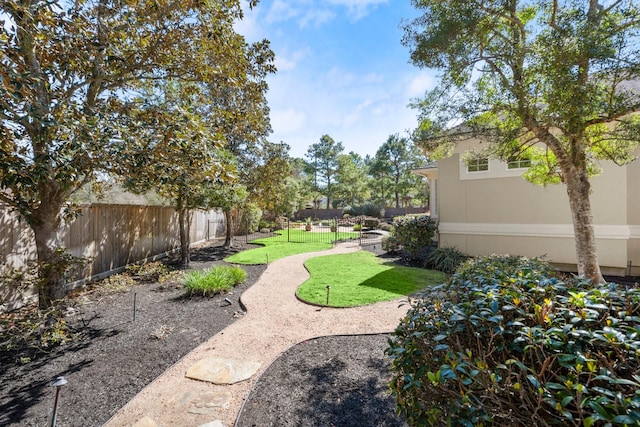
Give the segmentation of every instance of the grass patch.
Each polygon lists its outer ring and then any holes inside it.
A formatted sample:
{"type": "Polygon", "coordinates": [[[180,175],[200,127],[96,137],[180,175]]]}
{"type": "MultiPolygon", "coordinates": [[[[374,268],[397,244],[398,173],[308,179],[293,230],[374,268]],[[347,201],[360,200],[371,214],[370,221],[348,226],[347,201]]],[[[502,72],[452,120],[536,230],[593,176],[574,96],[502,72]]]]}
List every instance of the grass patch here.
{"type": "Polygon", "coordinates": [[[310,278],[299,287],[297,291],[298,297],[305,301],[317,304],[326,304],[327,285],[331,286],[329,297],[329,306],[338,307],[349,307],[369,304],[377,302],[391,300],[417,292],[429,286],[445,282],[447,276],[443,273],[436,271],[397,265],[384,260],[367,251],[359,251],[349,254],[331,255],[321,256],[307,260],[305,264],[310,273],[310,278]]]}
{"type": "MultiPolygon", "coordinates": [[[[307,243],[271,242],[262,247],[240,252],[225,259],[225,261],[232,263],[250,265],[265,264],[268,258],[269,262],[285,257],[302,253],[326,250],[332,248],[332,244],[319,242],[307,243]]],[[[257,239],[261,241],[266,239],[257,239]]]]}
{"type": "Polygon", "coordinates": [[[246,273],[241,267],[225,266],[216,266],[208,269],[189,272],[183,279],[183,286],[188,295],[200,295],[204,296],[217,294],[231,289],[236,285],[242,282],[246,279],[246,273]]]}
{"type": "Polygon", "coordinates": [[[267,256],[269,262],[282,258],[303,253],[320,251],[330,249],[335,241],[340,241],[358,238],[358,233],[340,231],[336,233],[334,232],[309,232],[297,229],[275,231],[277,236],[257,239],[251,242],[255,244],[264,245],[262,247],[240,252],[224,259],[225,261],[236,264],[253,265],[263,264],[267,263],[267,256]]]}

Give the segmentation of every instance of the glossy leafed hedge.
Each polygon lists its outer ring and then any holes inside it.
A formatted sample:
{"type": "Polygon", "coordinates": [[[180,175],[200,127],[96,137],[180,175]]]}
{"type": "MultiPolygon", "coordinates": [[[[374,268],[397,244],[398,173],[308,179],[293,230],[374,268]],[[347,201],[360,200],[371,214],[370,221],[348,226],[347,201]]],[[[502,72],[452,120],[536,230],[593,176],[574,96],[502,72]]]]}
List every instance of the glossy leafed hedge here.
{"type": "Polygon", "coordinates": [[[448,283],[428,290],[419,299],[412,301],[410,310],[396,330],[387,350],[392,360],[393,379],[391,387],[397,399],[398,411],[413,425],[570,425],[640,425],[640,291],[612,284],[596,286],[581,280],[560,280],[545,262],[525,258],[493,256],[467,261],[448,283]]]}

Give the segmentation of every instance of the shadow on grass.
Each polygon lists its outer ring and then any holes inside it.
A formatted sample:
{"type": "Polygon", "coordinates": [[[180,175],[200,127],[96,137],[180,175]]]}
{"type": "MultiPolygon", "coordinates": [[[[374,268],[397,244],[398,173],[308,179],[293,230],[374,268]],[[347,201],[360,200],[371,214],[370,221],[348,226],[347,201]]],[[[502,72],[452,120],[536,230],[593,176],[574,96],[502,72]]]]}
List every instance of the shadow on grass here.
{"type": "MultiPolygon", "coordinates": [[[[446,282],[446,276],[442,273],[434,271],[403,266],[397,263],[391,257],[384,265],[387,269],[367,278],[352,278],[353,283],[337,285],[328,278],[320,282],[333,285],[329,293],[329,306],[336,307],[350,307],[366,305],[408,296],[415,296],[431,286],[446,282]]],[[[305,287],[304,283],[298,290],[297,295],[302,300],[314,304],[325,305],[327,294],[325,286],[318,287],[318,281],[315,270],[311,268],[311,276],[314,281],[314,285],[305,287]],[[304,288],[303,292],[299,291],[304,288]]]]}
{"type": "Polygon", "coordinates": [[[424,282],[418,281],[418,277],[406,267],[389,263],[384,264],[392,267],[391,269],[380,273],[358,284],[358,287],[363,287],[375,289],[395,294],[399,296],[408,295],[418,292],[427,287],[439,284],[445,281],[447,278],[440,278],[440,273],[425,276],[419,278],[425,280],[424,282]]]}

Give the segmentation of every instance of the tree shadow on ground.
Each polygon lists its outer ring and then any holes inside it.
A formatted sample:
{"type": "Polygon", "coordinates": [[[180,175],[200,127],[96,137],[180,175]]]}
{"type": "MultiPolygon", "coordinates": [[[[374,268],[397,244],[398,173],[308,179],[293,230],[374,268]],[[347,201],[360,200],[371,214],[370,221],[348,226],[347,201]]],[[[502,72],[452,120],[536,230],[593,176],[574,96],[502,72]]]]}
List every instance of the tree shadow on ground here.
{"type": "MultiPolygon", "coordinates": [[[[0,353],[0,380],[0,394],[10,397],[0,404],[0,425],[6,425],[19,422],[24,418],[31,407],[44,399],[46,394],[51,393],[51,385],[54,378],[25,383],[19,378],[7,378],[7,372],[6,367],[13,363],[16,358],[25,357],[33,358],[26,368],[30,370],[37,370],[54,363],[56,359],[70,352],[78,352],[94,344],[96,340],[100,340],[117,335],[123,331],[116,329],[98,329],[90,327],[85,327],[79,332],[83,337],[76,339],[73,343],[55,348],[49,351],[45,357],[37,357],[42,355],[32,349],[22,349],[10,352],[5,351],[0,353]]],[[[85,359],[71,365],[66,369],[56,374],[56,376],[65,376],[79,371],[93,364],[93,359],[85,359]]]]}
{"type": "Polygon", "coordinates": [[[365,363],[371,374],[355,379],[349,378],[349,372],[345,370],[346,363],[342,361],[339,355],[309,371],[311,391],[306,398],[311,402],[308,406],[298,410],[298,416],[302,419],[308,420],[311,425],[344,426],[406,426],[405,422],[401,419],[389,408],[395,408],[395,403],[388,391],[388,384],[381,379],[388,375],[388,366],[380,359],[369,358],[365,363]]]}

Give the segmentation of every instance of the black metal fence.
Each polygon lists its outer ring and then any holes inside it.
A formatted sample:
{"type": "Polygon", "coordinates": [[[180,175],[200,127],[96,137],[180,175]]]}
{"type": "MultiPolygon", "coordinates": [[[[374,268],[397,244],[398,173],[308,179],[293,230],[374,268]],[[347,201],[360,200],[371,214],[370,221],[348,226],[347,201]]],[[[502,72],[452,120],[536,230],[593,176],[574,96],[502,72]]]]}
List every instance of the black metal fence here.
{"type": "Polygon", "coordinates": [[[235,239],[248,243],[254,242],[259,243],[261,239],[267,239],[278,242],[305,243],[327,243],[334,244],[347,241],[356,242],[361,245],[375,244],[380,242],[382,238],[386,233],[373,227],[364,220],[334,219],[329,220],[301,221],[282,220],[279,229],[273,228],[263,228],[251,234],[235,236],[235,239]]]}

